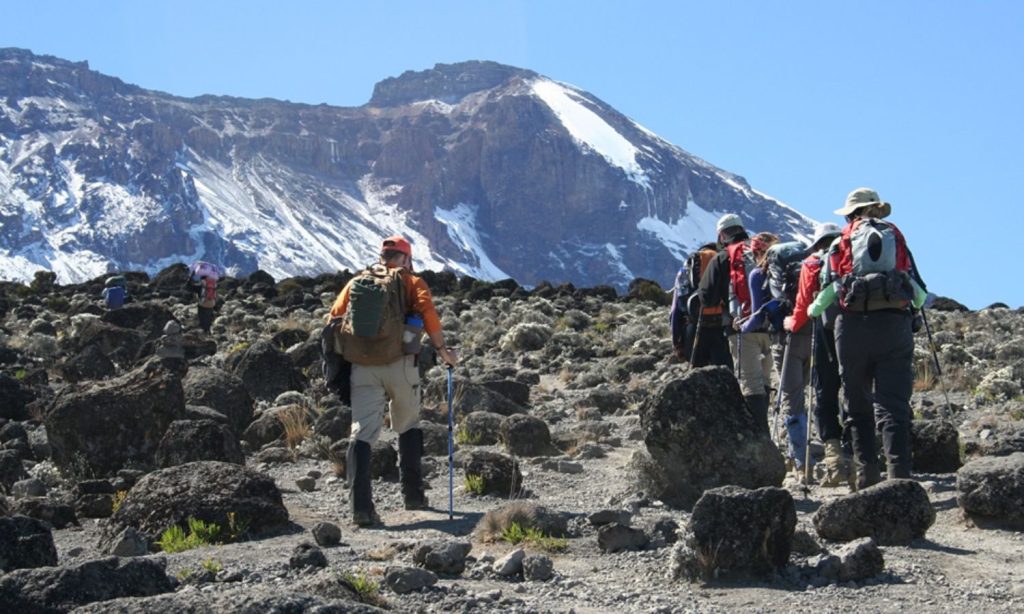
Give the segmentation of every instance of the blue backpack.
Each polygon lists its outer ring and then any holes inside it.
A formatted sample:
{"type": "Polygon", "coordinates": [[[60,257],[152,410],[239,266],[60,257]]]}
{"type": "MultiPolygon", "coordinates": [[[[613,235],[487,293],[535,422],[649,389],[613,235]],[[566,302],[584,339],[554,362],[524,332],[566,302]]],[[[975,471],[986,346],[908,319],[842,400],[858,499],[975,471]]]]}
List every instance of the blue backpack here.
{"type": "Polygon", "coordinates": [[[120,308],[124,305],[127,292],[123,287],[115,285],[108,287],[103,290],[102,294],[106,307],[111,310],[120,308]]]}

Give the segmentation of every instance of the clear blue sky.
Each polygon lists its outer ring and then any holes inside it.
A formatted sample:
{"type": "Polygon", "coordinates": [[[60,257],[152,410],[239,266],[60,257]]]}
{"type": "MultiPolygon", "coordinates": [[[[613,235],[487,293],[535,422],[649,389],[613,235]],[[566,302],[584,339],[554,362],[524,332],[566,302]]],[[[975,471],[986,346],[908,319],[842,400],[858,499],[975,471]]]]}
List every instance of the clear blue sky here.
{"type": "Polygon", "coordinates": [[[343,105],[363,105],[379,79],[442,62],[487,59],[527,68],[586,89],[670,141],[720,167],[745,176],[753,186],[818,219],[829,221],[849,190],[864,185],[876,188],[895,208],[892,218],[904,231],[932,290],[978,308],[998,300],[1024,306],[1024,283],[1016,279],[1022,216],[1018,184],[1024,165],[1024,2],[882,1],[613,2],[569,0],[381,1],[105,1],[1,0],[0,46],[15,46],[80,62],[131,83],[184,96],[208,93],[343,105]]]}

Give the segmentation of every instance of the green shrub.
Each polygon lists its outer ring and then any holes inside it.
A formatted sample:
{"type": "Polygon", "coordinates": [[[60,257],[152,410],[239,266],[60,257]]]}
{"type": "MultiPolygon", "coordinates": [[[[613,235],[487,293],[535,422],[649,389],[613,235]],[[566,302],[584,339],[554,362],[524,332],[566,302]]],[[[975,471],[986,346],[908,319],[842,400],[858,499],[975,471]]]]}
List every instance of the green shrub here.
{"type": "Polygon", "coordinates": [[[485,491],[485,484],[483,476],[468,474],[465,477],[465,486],[467,491],[473,494],[482,495],[485,491]]]}
{"type": "Polygon", "coordinates": [[[546,535],[538,529],[531,527],[524,528],[520,523],[513,522],[502,531],[501,539],[511,544],[516,545],[522,543],[528,544],[540,549],[552,552],[563,551],[568,548],[568,543],[566,539],[553,537],[546,535]]]}
{"type": "Polygon", "coordinates": [[[201,520],[190,517],[187,522],[188,526],[188,532],[178,524],[170,527],[162,533],[160,539],[156,542],[162,551],[168,553],[180,552],[217,543],[221,528],[214,523],[206,523],[201,520]]]}

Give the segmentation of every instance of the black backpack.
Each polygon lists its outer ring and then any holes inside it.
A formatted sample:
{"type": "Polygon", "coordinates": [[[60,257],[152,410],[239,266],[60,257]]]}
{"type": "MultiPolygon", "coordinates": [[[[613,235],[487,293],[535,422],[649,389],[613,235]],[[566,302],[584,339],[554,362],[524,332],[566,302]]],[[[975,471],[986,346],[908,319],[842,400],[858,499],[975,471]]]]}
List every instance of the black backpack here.
{"type": "Polygon", "coordinates": [[[803,243],[798,241],[778,243],[770,247],[766,253],[767,263],[767,280],[772,298],[778,300],[786,305],[790,311],[794,305],[799,285],[799,278],[803,261],[807,256],[808,247],[803,243]]]}

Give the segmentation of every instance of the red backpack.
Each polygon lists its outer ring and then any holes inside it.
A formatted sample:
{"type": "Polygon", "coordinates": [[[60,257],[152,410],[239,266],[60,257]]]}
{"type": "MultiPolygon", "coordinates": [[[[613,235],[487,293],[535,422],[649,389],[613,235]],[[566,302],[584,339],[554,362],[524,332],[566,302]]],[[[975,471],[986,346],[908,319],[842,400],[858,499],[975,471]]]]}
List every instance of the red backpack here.
{"type": "Polygon", "coordinates": [[[211,278],[207,278],[205,281],[201,290],[201,297],[199,303],[201,307],[212,309],[216,306],[216,281],[211,278]]]}
{"type": "Polygon", "coordinates": [[[749,317],[751,310],[751,299],[748,281],[748,270],[752,265],[752,257],[747,241],[739,241],[728,246],[727,249],[729,264],[730,288],[730,311],[734,316],[749,317]]]}

